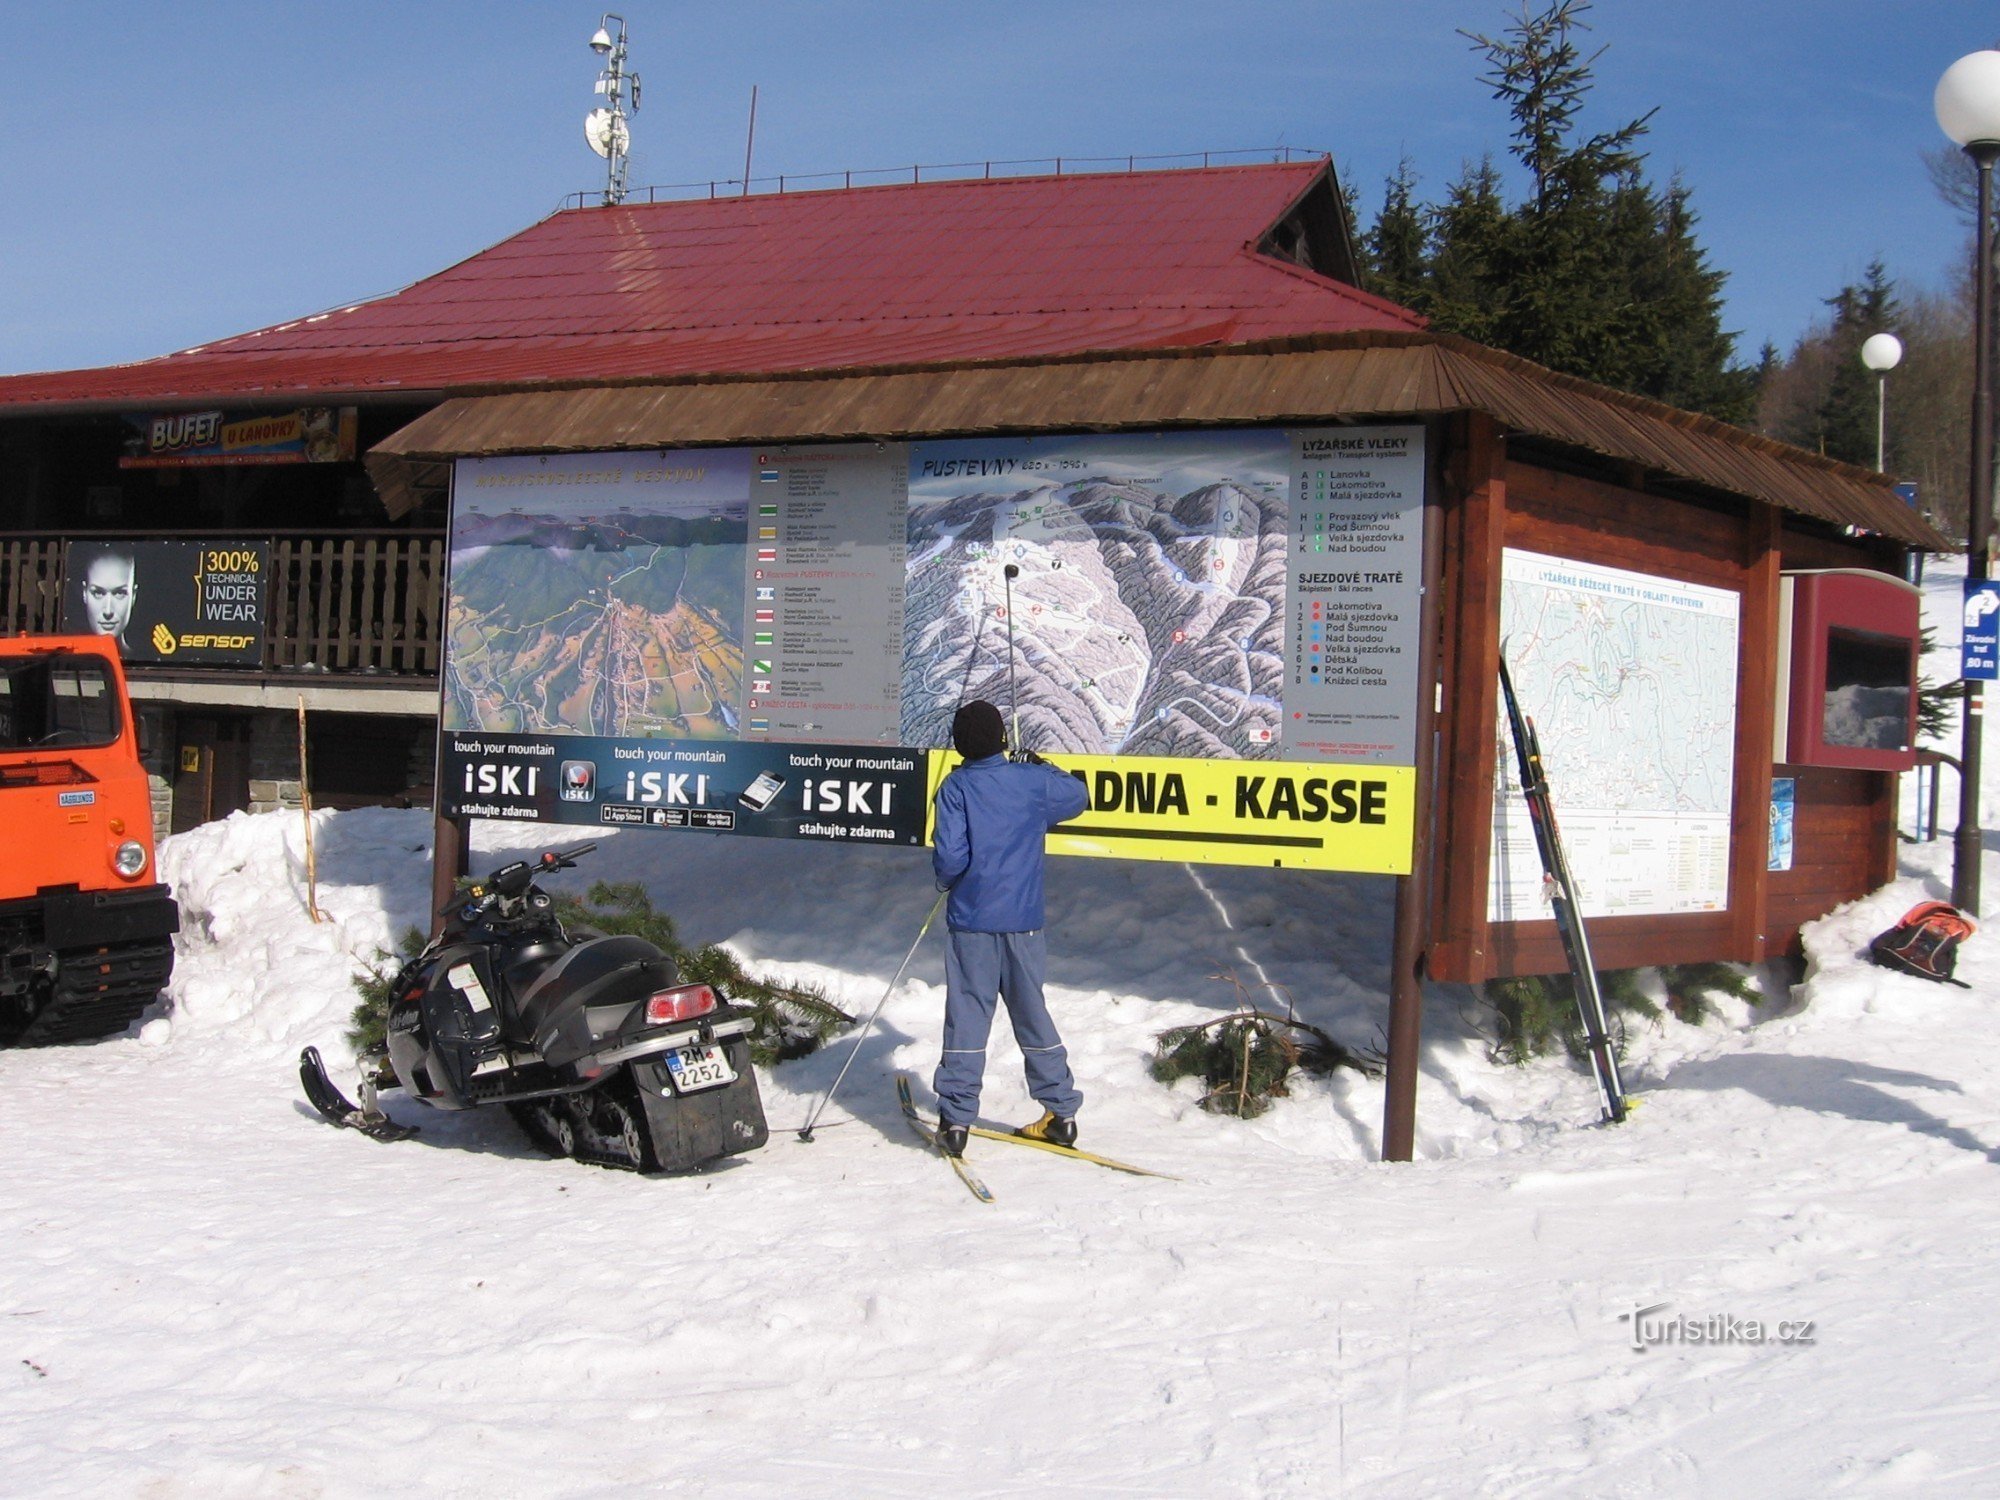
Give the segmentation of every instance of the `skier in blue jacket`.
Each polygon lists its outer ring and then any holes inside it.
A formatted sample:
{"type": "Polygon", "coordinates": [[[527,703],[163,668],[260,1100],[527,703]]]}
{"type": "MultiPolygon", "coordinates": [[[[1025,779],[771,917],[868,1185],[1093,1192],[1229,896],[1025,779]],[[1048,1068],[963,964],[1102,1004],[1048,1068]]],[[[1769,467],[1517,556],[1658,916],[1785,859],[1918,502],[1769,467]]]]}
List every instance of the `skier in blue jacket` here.
{"type": "Polygon", "coordinates": [[[935,800],[934,870],[939,890],[947,890],[946,1010],[941,1057],[933,1082],[940,1109],[939,1143],[949,1155],[963,1154],[968,1128],[977,1118],[987,1040],[998,999],[1004,998],[1032,1096],[1044,1107],[1043,1117],[1015,1134],[1066,1146],[1076,1141],[1075,1117],[1082,1100],[1043,995],[1046,955],[1044,900],[1044,837],[1048,830],[1084,811],[1089,800],[1081,782],[1027,752],[1021,761],[1008,760],[1002,716],[993,704],[976,699],[958,709],[951,734],[963,763],[944,780],[935,800]]]}

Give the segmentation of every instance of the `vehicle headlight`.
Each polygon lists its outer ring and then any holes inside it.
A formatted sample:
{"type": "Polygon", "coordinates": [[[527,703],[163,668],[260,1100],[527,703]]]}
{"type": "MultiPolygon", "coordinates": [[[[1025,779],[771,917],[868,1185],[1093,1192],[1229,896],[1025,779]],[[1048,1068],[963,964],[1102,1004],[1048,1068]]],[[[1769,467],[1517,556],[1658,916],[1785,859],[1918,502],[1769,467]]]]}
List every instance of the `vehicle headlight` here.
{"type": "Polygon", "coordinates": [[[121,877],[132,878],[143,872],[147,864],[148,856],[145,846],[138,841],[128,840],[118,845],[113,858],[114,869],[121,877]]]}

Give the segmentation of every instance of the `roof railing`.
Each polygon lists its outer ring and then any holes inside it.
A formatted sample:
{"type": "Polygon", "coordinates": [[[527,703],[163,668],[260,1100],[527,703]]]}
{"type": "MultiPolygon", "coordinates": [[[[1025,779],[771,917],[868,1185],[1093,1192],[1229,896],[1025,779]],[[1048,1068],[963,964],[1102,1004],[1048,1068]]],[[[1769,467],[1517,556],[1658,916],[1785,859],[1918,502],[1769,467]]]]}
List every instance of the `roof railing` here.
{"type": "MultiPolygon", "coordinates": [[[[889,184],[990,179],[995,176],[1060,176],[1133,173],[1143,170],[1182,169],[1326,159],[1331,153],[1318,149],[1276,146],[1235,150],[1107,157],[1061,157],[932,164],[726,179],[632,188],[625,195],[624,205],[691,200],[889,184]]],[[[603,204],[605,194],[601,191],[569,193],[557,206],[563,210],[603,204]]]]}

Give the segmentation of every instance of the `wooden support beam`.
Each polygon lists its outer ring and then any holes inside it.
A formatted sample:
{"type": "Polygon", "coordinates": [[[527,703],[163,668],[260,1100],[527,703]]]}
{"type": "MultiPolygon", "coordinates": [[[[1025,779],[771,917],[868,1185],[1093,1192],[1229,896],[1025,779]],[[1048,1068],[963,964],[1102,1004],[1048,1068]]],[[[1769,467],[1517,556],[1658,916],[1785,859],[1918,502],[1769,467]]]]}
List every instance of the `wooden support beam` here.
{"type": "Polygon", "coordinates": [[[1441,766],[1436,785],[1440,844],[1451,856],[1434,862],[1431,901],[1436,914],[1426,966],[1432,975],[1476,983],[1491,973],[1486,910],[1499,689],[1497,679],[1500,573],[1509,504],[1505,439],[1492,419],[1475,412],[1458,420],[1447,527],[1451,565],[1439,588],[1443,638],[1449,645],[1442,662],[1444,699],[1441,721],[1441,766]]]}
{"type": "Polygon", "coordinates": [[[430,931],[435,936],[443,923],[440,915],[455,898],[457,880],[466,873],[470,854],[470,819],[460,819],[439,813],[434,816],[434,836],[430,931]]]}
{"type": "Polygon", "coordinates": [[[1382,1156],[1385,1161],[1410,1161],[1414,1153],[1416,1092],[1420,1072],[1423,952],[1429,935],[1431,866],[1437,824],[1436,761],[1444,528],[1444,492],[1454,484],[1451,466],[1466,447],[1463,417],[1443,426],[1431,425],[1428,438],[1417,671],[1418,696],[1415,747],[1416,808],[1411,873],[1398,879],[1392,939],[1388,1041],[1382,1156]]]}
{"type": "Polygon", "coordinates": [[[1782,533],[1782,514],[1775,506],[1752,505],[1746,532],[1742,602],[1739,620],[1739,669],[1734,806],[1732,811],[1729,909],[1732,918],[1728,957],[1743,962],[1758,962],[1768,956],[1770,802],[1773,778],[1772,747],[1774,735],[1782,533]]]}

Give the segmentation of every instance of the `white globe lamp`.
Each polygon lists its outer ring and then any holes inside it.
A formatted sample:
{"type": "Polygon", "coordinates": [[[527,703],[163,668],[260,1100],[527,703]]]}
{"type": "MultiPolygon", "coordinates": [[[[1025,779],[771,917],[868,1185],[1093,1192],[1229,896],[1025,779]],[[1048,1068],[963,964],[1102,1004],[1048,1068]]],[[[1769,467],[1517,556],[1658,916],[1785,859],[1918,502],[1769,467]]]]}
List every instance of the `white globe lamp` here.
{"type": "Polygon", "coordinates": [[[1861,344],[1860,359],[1866,368],[1879,374],[1885,374],[1896,367],[1903,355],[1903,344],[1894,334],[1879,333],[1870,336],[1861,344]]]}
{"type": "Polygon", "coordinates": [[[1986,49],[1961,57],[1941,77],[1934,94],[1934,111],[1943,133],[1961,147],[2000,142],[2000,50],[1986,49]]]}

